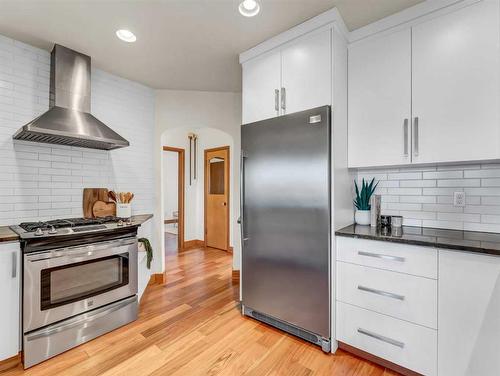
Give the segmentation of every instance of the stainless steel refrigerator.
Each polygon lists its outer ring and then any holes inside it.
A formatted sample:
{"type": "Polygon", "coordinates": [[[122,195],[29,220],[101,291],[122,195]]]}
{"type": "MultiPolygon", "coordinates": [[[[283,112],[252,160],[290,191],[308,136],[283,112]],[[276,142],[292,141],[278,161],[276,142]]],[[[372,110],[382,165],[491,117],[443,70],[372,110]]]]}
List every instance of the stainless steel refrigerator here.
{"type": "Polygon", "coordinates": [[[324,351],[330,352],[330,260],[331,256],[330,165],[331,114],[329,105],[253,123],[242,125],[241,199],[242,261],[242,310],[244,314],[300,337],[321,346],[324,351]]]}

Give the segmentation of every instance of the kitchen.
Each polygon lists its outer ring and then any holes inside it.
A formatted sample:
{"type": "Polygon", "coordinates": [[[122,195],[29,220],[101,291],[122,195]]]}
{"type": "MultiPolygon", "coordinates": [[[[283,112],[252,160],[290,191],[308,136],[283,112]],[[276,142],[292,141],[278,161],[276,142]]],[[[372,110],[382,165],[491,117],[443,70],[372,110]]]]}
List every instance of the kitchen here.
{"type": "MultiPolygon", "coordinates": [[[[0,292],[8,308],[0,316],[2,334],[0,368],[7,374],[78,374],[84,372],[126,374],[293,374],[370,374],[495,375],[499,374],[500,255],[500,154],[500,9],[498,0],[450,0],[359,2],[317,0],[291,2],[284,12],[280,1],[220,1],[208,6],[205,1],[132,4],[105,2],[5,2],[0,20],[0,245],[2,280],[0,292]],[[185,240],[198,246],[165,256],[162,163],[165,132],[194,127],[216,128],[232,139],[228,209],[231,253],[204,246],[203,228],[185,240]],[[378,185],[373,193],[379,197],[384,226],[371,226],[352,205],[356,196],[353,180],[360,188],[364,179],[378,185]],[[71,276],[57,263],[71,256],[88,257],[82,269],[90,281],[74,273],[70,283],[90,290],[64,302],[63,281],[71,276]],[[85,213],[85,188],[107,190],[95,196],[104,213],[111,207],[111,217],[85,213]],[[112,198],[115,191],[135,194],[123,213],[124,198],[112,198]],[[190,42],[189,27],[203,31],[190,42]],[[144,239],[151,241],[152,262],[147,254],[144,239]],[[39,231],[25,223],[44,221],[39,231]],[[93,258],[106,262],[93,270],[93,258]]],[[[187,218],[197,196],[189,185],[185,187],[187,218]]],[[[375,210],[366,197],[359,209],[375,210]]],[[[186,178],[193,166],[187,157],[186,178]]]]}

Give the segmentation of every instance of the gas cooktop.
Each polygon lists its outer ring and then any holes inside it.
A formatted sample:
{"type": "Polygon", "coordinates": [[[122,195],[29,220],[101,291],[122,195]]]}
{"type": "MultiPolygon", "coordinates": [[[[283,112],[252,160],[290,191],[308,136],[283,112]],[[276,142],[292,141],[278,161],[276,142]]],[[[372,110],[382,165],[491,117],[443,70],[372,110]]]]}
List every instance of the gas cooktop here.
{"type": "Polygon", "coordinates": [[[79,218],[59,219],[47,221],[33,222],[25,222],[20,224],[19,226],[26,231],[29,232],[35,231],[39,229],[44,230],[51,230],[52,226],[55,229],[69,227],[76,227],[102,224],[110,222],[115,222],[119,220],[115,217],[105,217],[103,218],[79,218]]]}
{"type": "Polygon", "coordinates": [[[135,225],[130,220],[126,221],[116,217],[105,217],[101,218],[76,218],[60,219],[36,222],[25,222],[15,226],[11,226],[11,229],[17,233],[23,239],[31,239],[38,238],[55,237],[63,235],[82,234],[116,229],[135,225]]]}

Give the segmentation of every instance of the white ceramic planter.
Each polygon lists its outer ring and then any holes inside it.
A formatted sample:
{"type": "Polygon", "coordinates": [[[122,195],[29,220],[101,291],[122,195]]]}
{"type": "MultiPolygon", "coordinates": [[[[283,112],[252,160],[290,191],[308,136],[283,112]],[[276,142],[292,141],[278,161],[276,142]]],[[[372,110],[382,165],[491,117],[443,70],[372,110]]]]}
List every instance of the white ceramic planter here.
{"type": "Polygon", "coordinates": [[[370,225],[371,221],[371,210],[356,210],[355,213],[355,220],[356,224],[363,225],[370,225]]]}

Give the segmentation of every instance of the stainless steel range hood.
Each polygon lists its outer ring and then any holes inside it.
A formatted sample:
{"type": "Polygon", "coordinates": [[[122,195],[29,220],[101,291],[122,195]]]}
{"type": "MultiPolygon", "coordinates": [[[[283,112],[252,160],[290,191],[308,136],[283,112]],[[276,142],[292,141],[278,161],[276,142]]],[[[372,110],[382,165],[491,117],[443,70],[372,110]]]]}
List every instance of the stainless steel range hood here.
{"type": "Polygon", "coordinates": [[[129,142],[92,115],[90,114],[91,94],[91,58],[85,55],[60,45],[55,44],[51,54],[50,93],[50,110],[25,125],[14,134],[13,139],[45,143],[58,144],[108,150],[129,146],[129,142]]]}

